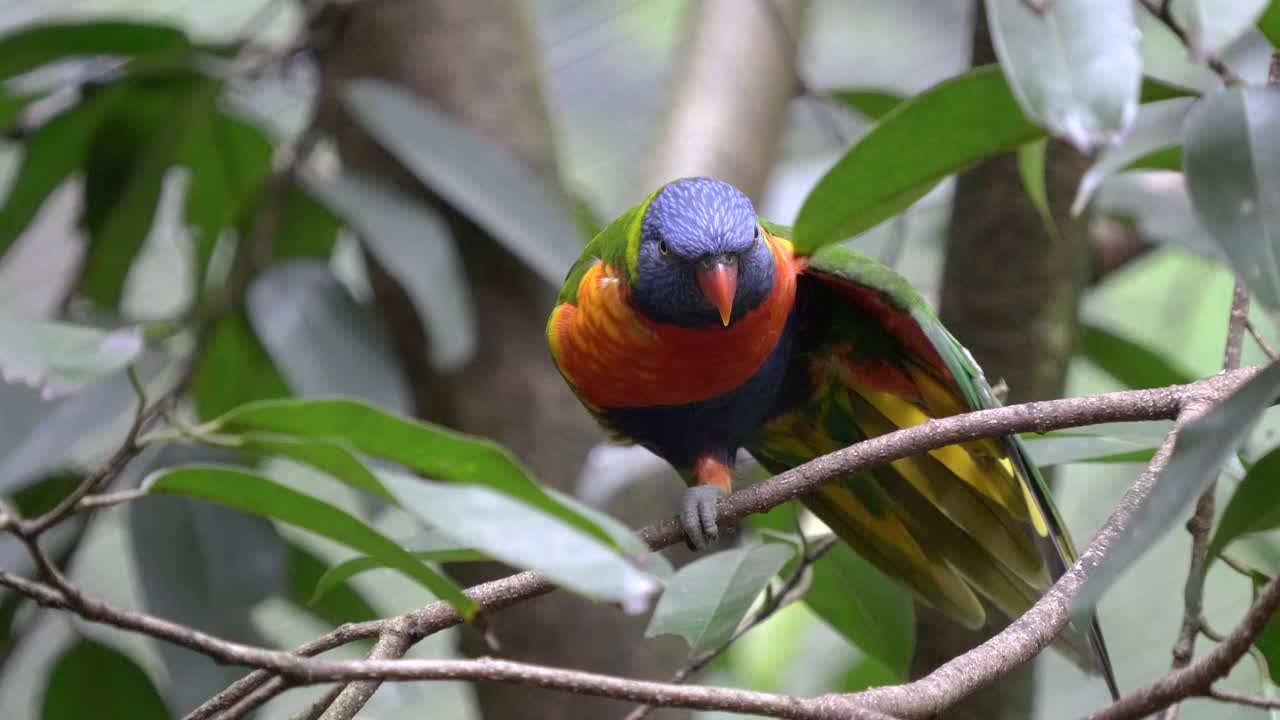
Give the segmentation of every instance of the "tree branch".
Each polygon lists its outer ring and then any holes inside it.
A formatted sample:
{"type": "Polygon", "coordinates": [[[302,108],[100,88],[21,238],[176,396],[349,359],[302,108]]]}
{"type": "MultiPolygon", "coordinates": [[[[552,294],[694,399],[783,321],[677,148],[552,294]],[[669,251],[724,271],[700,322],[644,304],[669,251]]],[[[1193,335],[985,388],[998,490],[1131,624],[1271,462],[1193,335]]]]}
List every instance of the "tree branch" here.
{"type": "MultiPolygon", "coordinates": [[[[374,678],[349,684],[342,690],[321,717],[321,720],[350,720],[361,710],[381,684],[381,678],[374,678]]],[[[393,624],[382,632],[377,643],[368,656],[371,661],[402,658],[414,644],[411,635],[393,624]]]]}
{"type": "MultiPolygon", "coordinates": [[[[1196,639],[1202,630],[1203,599],[1209,538],[1215,514],[1216,482],[1212,482],[1198,498],[1194,512],[1186,526],[1192,538],[1188,573],[1184,588],[1184,613],[1179,633],[1172,650],[1173,660],[1170,669],[1175,670],[1186,667],[1193,657],[1196,639]]],[[[1237,280],[1234,286],[1224,353],[1223,371],[1232,371],[1240,366],[1245,326],[1248,317],[1249,297],[1244,285],[1237,280]]],[[[1179,706],[1175,704],[1166,709],[1161,716],[1162,720],[1176,720],[1179,706]]]]}

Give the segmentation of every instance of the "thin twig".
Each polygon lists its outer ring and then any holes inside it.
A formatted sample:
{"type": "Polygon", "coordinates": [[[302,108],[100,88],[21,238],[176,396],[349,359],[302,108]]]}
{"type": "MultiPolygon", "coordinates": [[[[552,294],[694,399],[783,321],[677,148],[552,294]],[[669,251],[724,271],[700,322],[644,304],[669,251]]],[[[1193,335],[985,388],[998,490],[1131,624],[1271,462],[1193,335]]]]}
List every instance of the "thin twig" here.
{"type": "Polygon", "coordinates": [[[1245,327],[1255,342],[1267,357],[1273,362],[1280,358],[1276,351],[1268,342],[1251,320],[1246,319],[1245,323],[1245,327]]]}
{"type": "MultiPolygon", "coordinates": [[[[350,720],[360,711],[380,686],[381,679],[373,678],[350,683],[337,695],[334,701],[322,715],[320,720],[350,720]]],[[[368,656],[369,660],[401,659],[413,645],[412,636],[402,627],[388,627],[380,636],[378,642],[368,656]]]]}
{"type": "Polygon", "coordinates": [[[1280,700],[1236,691],[1211,688],[1203,694],[1204,696],[1223,702],[1251,706],[1266,709],[1280,709],[1280,700]]]}
{"type": "MultiPolygon", "coordinates": [[[[1215,513],[1216,482],[1211,482],[1198,499],[1194,512],[1186,526],[1192,540],[1187,578],[1184,587],[1184,613],[1180,629],[1172,649],[1172,671],[1186,667],[1193,657],[1196,638],[1202,630],[1203,598],[1208,556],[1207,551],[1215,513]]],[[[1224,373],[1240,367],[1245,327],[1249,308],[1249,295],[1243,284],[1236,280],[1230,308],[1227,338],[1225,344],[1223,364],[1224,373]]],[[[1174,703],[1162,713],[1161,720],[1176,720],[1180,706],[1174,703]]]]}
{"type": "Polygon", "coordinates": [[[1240,80],[1236,74],[1216,56],[1206,53],[1193,42],[1189,34],[1172,15],[1170,0],[1162,0],[1158,6],[1154,0],[1140,0],[1143,7],[1152,15],[1169,29],[1188,50],[1194,55],[1202,58],[1207,66],[1222,79],[1223,83],[1228,86],[1239,84],[1240,80]]]}

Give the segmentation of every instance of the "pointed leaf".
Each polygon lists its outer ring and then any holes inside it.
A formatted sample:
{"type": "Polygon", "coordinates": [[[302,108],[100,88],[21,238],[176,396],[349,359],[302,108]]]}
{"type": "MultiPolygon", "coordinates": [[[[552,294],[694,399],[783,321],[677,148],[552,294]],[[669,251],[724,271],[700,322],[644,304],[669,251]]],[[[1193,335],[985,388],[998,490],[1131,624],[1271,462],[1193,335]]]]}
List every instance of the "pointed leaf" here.
{"type": "Polygon", "coordinates": [[[318,260],[297,260],[281,265],[274,265],[258,275],[250,287],[247,296],[247,311],[255,330],[293,390],[300,395],[351,395],[397,412],[409,412],[409,391],[408,381],[378,317],[355,301],[347,290],[331,273],[327,264],[318,260]]]}
{"type": "Polygon", "coordinates": [[[752,547],[723,551],[700,558],[678,570],[669,582],[658,603],[645,634],[649,637],[673,633],[685,638],[690,645],[690,655],[695,657],[720,646],[732,635],[764,588],[795,554],[794,548],[779,543],[766,543],[752,547]]]}
{"type": "Polygon", "coordinates": [[[362,622],[378,619],[379,613],[349,582],[335,583],[323,597],[314,598],[316,585],[327,570],[327,564],[314,554],[294,543],[286,542],[288,570],[286,596],[294,605],[324,622],[335,627],[348,622],[362,622]]]}
{"type": "MultiPolygon", "coordinates": [[[[1271,0],[1257,22],[1257,26],[1270,42],[1273,48],[1280,48],[1280,3],[1271,0]]],[[[1280,669],[1275,672],[1280,673],[1280,669]]]]}
{"type": "Polygon", "coordinates": [[[826,621],[866,654],[884,664],[901,681],[907,677],[915,639],[914,608],[909,595],[842,542],[838,542],[813,567],[813,581],[804,601],[826,621]]]}
{"type": "Polygon", "coordinates": [[[268,431],[302,436],[340,439],[361,452],[395,462],[437,480],[482,485],[511,496],[611,545],[614,540],[592,522],[549,496],[507,450],[489,440],[467,436],[442,427],[399,416],[345,397],[320,399],[264,401],[235,408],[211,425],[222,431],[268,431]]]}
{"type": "Polygon", "coordinates": [[[31,221],[48,196],[76,171],[84,161],[93,135],[104,116],[119,99],[118,88],[108,88],[99,91],[45,123],[25,138],[21,161],[10,185],[8,194],[0,208],[0,255],[4,254],[31,221]]]}
{"type": "Polygon", "coordinates": [[[390,184],[357,174],[347,174],[333,180],[311,185],[314,191],[360,233],[362,240],[384,268],[406,291],[426,330],[429,356],[434,367],[444,372],[456,371],[473,358],[477,342],[475,321],[463,266],[451,232],[436,212],[390,184]]]}
{"type": "Polygon", "coordinates": [[[985,0],[990,32],[997,57],[1022,110],[1055,135],[1067,140],[1084,151],[1098,144],[1111,144],[1128,129],[1137,107],[1141,76],[1140,36],[1132,3],[1109,0],[1080,0],[1051,3],[1043,14],[1033,10],[1022,0],[985,0]]]}
{"type": "Polygon", "coordinates": [[[1048,137],[1043,137],[1022,145],[1017,150],[1018,168],[1023,187],[1035,208],[1048,237],[1057,237],[1058,229],[1049,202],[1046,184],[1046,158],[1048,147],[1048,137]]]}
{"type": "Polygon", "coordinates": [[[130,657],[111,647],[86,639],[76,642],[61,654],[52,669],[44,692],[41,715],[41,720],[82,720],[90,708],[92,716],[104,720],[164,720],[172,716],[150,678],[130,657]]]}
{"type": "MultiPolygon", "coordinates": [[[[405,548],[421,561],[444,563],[485,561],[491,559],[486,555],[475,550],[461,545],[451,538],[434,531],[429,531],[405,544],[405,548]]],[[[345,561],[326,570],[314,584],[314,590],[308,604],[317,603],[352,577],[371,570],[388,567],[377,558],[366,556],[359,556],[345,561]]]]}
{"type": "Polygon", "coordinates": [[[610,545],[537,508],[503,493],[478,485],[457,485],[434,482],[398,473],[378,472],[379,476],[404,508],[417,515],[435,531],[451,538],[460,545],[470,547],[511,565],[536,571],[558,585],[588,597],[619,602],[627,612],[643,612],[660,584],[642,571],[610,545]]]}
{"type": "Polygon", "coordinates": [[[807,254],[826,244],[842,241],[873,227],[910,206],[944,178],[988,156],[1012,149],[1043,135],[1043,131],[1027,120],[1017,105],[999,69],[990,65],[944,81],[897,106],[859,139],[813,188],[800,210],[794,230],[796,251],[807,254]]]}
{"type": "Polygon", "coordinates": [[[289,397],[290,389],[259,339],[244,309],[240,307],[221,318],[215,327],[207,348],[201,357],[192,385],[192,393],[198,417],[203,420],[215,417],[243,404],[268,398],[289,397]]]}
{"type": "Polygon", "coordinates": [[[1280,87],[1230,87],[1211,93],[1198,102],[1187,115],[1183,141],[1183,160],[1188,189],[1198,217],[1224,251],[1234,272],[1245,282],[1254,298],[1271,308],[1280,308],[1280,131],[1280,87]]]}
{"type": "Polygon", "coordinates": [[[400,87],[379,80],[363,79],[351,82],[344,94],[347,110],[360,125],[418,179],[472,219],[553,286],[560,286],[566,269],[572,265],[582,249],[578,229],[565,203],[524,164],[400,87]]]}
{"type": "Polygon", "coordinates": [[[0,379],[6,382],[21,383],[40,389],[47,400],[66,395],[123,369],[135,360],[143,346],[140,328],[136,326],[107,331],[71,324],[24,319],[0,313],[0,379]]]}
{"type": "Polygon", "coordinates": [[[180,149],[186,144],[194,128],[212,113],[222,86],[220,81],[200,76],[183,76],[128,84],[125,94],[95,133],[86,164],[85,205],[82,221],[90,236],[79,285],[88,297],[103,307],[116,308],[121,300],[129,270],[149,234],[155,216],[166,171],[177,162],[180,149]]]}
{"type": "Polygon", "coordinates": [[[1210,558],[1215,557],[1231,542],[1239,537],[1280,527],[1280,447],[1270,451],[1253,465],[1236,488],[1221,517],[1208,550],[1210,558]]]}
{"type": "Polygon", "coordinates": [[[1194,380],[1191,374],[1179,368],[1169,359],[1145,346],[1099,326],[1084,324],[1081,329],[1081,352],[1091,362],[1129,388],[1144,389],[1186,384],[1194,380]]]}
{"type": "Polygon", "coordinates": [[[908,98],[893,92],[872,89],[858,90],[835,90],[830,93],[832,98],[843,105],[873,121],[880,119],[908,98]]]}
{"type": "MultiPolygon", "coordinates": [[[[1177,146],[1181,141],[1183,121],[1194,101],[1188,97],[1143,105],[1139,109],[1132,127],[1120,144],[1103,150],[1082,178],[1072,206],[1072,214],[1080,214],[1092,196],[1103,181],[1118,172],[1135,167],[1152,168],[1154,154],[1177,146]]],[[[1169,169],[1181,169],[1180,161],[1169,169]]]]}
{"type": "Polygon", "coordinates": [[[264,477],[233,468],[216,466],[186,466],[159,472],[150,476],[144,484],[148,492],[184,495],[214,502],[251,514],[276,520],[308,530],[363,553],[379,558],[389,566],[417,581],[439,598],[448,602],[465,618],[472,619],[479,607],[450,580],[419,561],[393,541],[353,516],[327,503],[276,483],[264,477]]]}
{"type": "Polygon", "coordinates": [[[323,438],[300,438],[287,435],[268,433],[248,433],[235,438],[235,445],[243,448],[281,456],[324,472],[350,486],[393,504],[397,501],[386,489],[378,478],[344,443],[323,438]]]}
{"type": "Polygon", "coordinates": [[[1172,0],[1169,4],[1169,11],[1172,17],[1185,32],[1193,55],[1200,58],[1218,55],[1229,44],[1254,25],[1268,4],[1268,0],[1172,0]]]}
{"type": "Polygon", "coordinates": [[[1125,574],[1132,564],[1171,528],[1184,523],[1192,503],[1218,475],[1221,467],[1244,441],[1257,420],[1280,392],[1280,363],[1272,363],[1218,405],[1183,427],[1179,434],[1168,465],[1145,503],[1134,512],[1129,532],[1112,543],[1106,556],[1091,573],[1073,606],[1073,613],[1080,617],[1092,610],[1104,592],[1125,574]]]}
{"type": "Polygon", "coordinates": [[[181,31],[168,25],[127,21],[100,20],[88,22],[56,22],[25,26],[0,38],[0,81],[25,73],[48,63],[78,56],[92,56],[107,55],[134,57],[162,51],[189,47],[189,41],[181,31]]]}

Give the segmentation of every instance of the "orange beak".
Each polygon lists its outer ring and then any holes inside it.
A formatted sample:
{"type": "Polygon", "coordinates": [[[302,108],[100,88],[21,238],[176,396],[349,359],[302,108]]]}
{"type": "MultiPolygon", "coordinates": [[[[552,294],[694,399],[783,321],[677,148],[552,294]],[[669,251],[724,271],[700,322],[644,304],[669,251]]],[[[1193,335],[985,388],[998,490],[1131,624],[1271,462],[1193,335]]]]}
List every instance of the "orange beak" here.
{"type": "Polygon", "coordinates": [[[724,326],[728,326],[731,318],[739,268],[735,257],[729,256],[717,256],[703,261],[696,274],[699,287],[708,300],[718,309],[724,326]]]}

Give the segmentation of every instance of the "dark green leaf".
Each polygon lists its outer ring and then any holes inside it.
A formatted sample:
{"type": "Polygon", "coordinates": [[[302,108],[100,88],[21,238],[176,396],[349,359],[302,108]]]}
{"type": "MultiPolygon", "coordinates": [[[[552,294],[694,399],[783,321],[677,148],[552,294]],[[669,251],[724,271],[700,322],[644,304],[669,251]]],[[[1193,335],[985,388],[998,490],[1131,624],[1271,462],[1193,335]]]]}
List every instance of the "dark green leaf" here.
{"type": "Polygon", "coordinates": [[[79,285],[84,293],[101,306],[111,308],[118,307],[130,268],[151,229],[166,171],[177,162],[180,149],[186,144],[194,128],[211,114],[221,89],[221,81],[195,76],[133,83],[96,132],[87,159],[83,224],[90,237],[79,285]]]}
{"type": "Polygon", "coordinates": [[[360,552],[379,558],[389,566],[416,580],[439,598],[448,602],[465,618],[472,619],[479,607],[447,578],[420,562],[396,543],[351,515],[329,504],[276,483],[264,477],[232,468],[213,466],[187,466],[152,474],[145,483],[148,492],[191,496],[222,504],[240,511],[297,526],[328,538],[360,552]]]}
{"type": "Polygon", "coordinates": [[[396,500],[386,489],[381,482],[368,468],[344,443],[323,438],[303,438],[271,433],[247,433],[236,438],[237,446],[270,454],[278,455],[312,467],[326,473],[352,487],[394,504],[396,500]]]}
{"type": "Polygon", "coordinates": [[[812,585],[805,597],[806,603],[821,617],[866,654],[882,663],[896,675],[895,681],[905,680],[914,647],[914,607],[909,595],[862,558],[843,542],[839,542],[814,564],[812,585]]]}
{"type": "Polygon", "coordinates": [[[231,432],[258,431],[285,433],[308,437],[339,438],[364,453],[396,462],[433,479],[486,486],[533,506],[611,545],[615,543],[610,536],[591,521],[549,496],[507,450],[487,439],[472,437],[438,426],[399,416],[354,400],[345,398],[264,401],[236,408],[214,423],[214,428],[231,432]]]}
{"type": "Polygon", "coordinates": [[[80,167],[88,151],[91,139],[101,120],[119,98],[118,88],[108,88],[88,97],[77,105],[55,117],[30,134],[24,141],[22,158],[0,212],[0,255],[4,254],[31,221],[48,196],[80,167]]]}
{"type": "Polygon", "coordinates": [[[0,38],[0,80],[5,80],[37,68],[45,64],[77,56],[109,55],[135,57],[166,50],[180,49],[190,46],[187,38],[179,29],[166,25],[128,21],[100,20],[87,22],[58,22],[25,26],[12,33],[0,38]]]}
{"type": "Polygon", "coordinates": [[[0,377],[6,382],[22,383],[41,390],[47,400],[68,394],[120,371],[133,362],[143,348],[139,327],[127,327],[109,331],[71,324],[24,319],[0,313],[0,377]]]}
{"type": "MultiPolygon", "coordinates": [[[[237,642],[260,645],[265,641],[252,622],[252,611],[261,602],[283,590],[285,573],[284,554],[275,528],[263,519],[181,496],[165,496],[127,506],[128,529],[134,565],[145,608],[149,613],[237,642]]],[[[176,709],[186,712],[241,675],[236,668],[215,666],[207,657],[168,643],[158,647],[172,681],[166,692],[176,709]]],[[[211,459],[209,449],[170,445],[156,462],[162,465],[211,459]]]]}
{"type": "MultiPolygon", "coordinates": [[[[1181,140],[1183,121],[1193,102],[1188,98],[1141,105],[1132,127],[1120,144],[1102,151],[1081,180],[1072,208],[1073,214],[1079,214],[1102,182],[1112,175],[1123,170],[1137,167],[1151,169],[1157,153],[1161,159],[1167,157],[1170,150],[1174,150],[1180,159],[1180,151],[1175,148],[1181,140]]],[[[1180,162],[1166,169],[1181,169],[1180,162]]]]}
{"type": "Polygon", "coordinates": [[[880,119],[907,99],[898,93],[879,90],[836,90],[831,92],[831,97],[847,107],[873,121],[880,119]]]}
{"type": "Polygon", "coordinates": [[[1058,234],[1058,229],[1049,204],[1046,182],[1046,156],[1049,138],[1043,137],[1022,145],[1017,150],[1018,168],[1023,187],[1040,217],[1041,222],[1048,236],[1056,238],[1058,234]]]}
{"type": "Polygon", "coordinates": [[[1198,91],[1169,83],[1150,77],[1143,77],[1140,89],[1140,103],[1152,103],[1170,99],[1197,96],[1198,91]]]}
{"type": "Polygon", "coordinates": [[[0,133],[6,133],[16,125],[26,107],[43,96],[39,94],[11,94],[0,92],[0,133]]]}
{"type": "Polygon", "coordinates": [[[1132,3],[1109,0],[1080,0],[1050,4],[1045,12],[1035,12],[1022,0],[986,0],[987,16],[995,52],[1023,112],[1043,126],[1082,150],[1116,141],[1128,128],[1136,109],[1141,78],[1140,32],[1137,26],[1132,3]]]}
{"type": "Polygon", "coordinates": [[[1230,87],[1211,93],[1198,102],[1187,115],[1183,140],[1183,157],[1187,186],[1198,217],[1223,249],[1235,273],[1244,281],[1255,299],[1273,309],[1280,308],[1280,263],[1277,259],[1277,249],[1280,245],[1280,87],[1230,87]]]}
{"type": "Polygon", "coordinates": [[[1185,32],[1193,55],[1199,57],[1216,56],[1232,42],[1253,25],[1268,4],[1268,0],[1171,0],[1168,5],[1171,16],[1185,32]]]}
{"type": "MultiPolygon", "coordinates": [[[[294,184],[288,189],[279,226],[272,242],[273,259],[277,261],[299,258],[329,259],[342,225],[340,218],[305,188],[294,184]]],[[[251,232],[246,226],[245,237],[251,232]]]]}
{"type": "Polygon", "coordinates": [[[691,656],[697,656],[718,647],[728,640],[749,611],[753,603],[770,581],[795,554],[795,548],[775,543],[766,543],[753,547],[722,551],[700,558],[678,570],[668,583],[658,603],[646,632],[647,637],[669,634],[679,635],[689,642],[691,656]]]}
{"type": "Polygon", "coordinates": [[[255,330],[293,390],[299,395],[351,395],[396,412],[409,412],[409,384],[379,318],[367,308],[360,305],[330,271],[326,263],[312,258],[274,265],[258,274],[247,294],[247,310],[255,330]]]}
{"type": "Polygon", "coordinates": [[[1239,537],[1280,527],[1280,449],[1273,449],[1254,464],[1236,488],[1219,521],[1208,551],[1210,557],[1216,557],[1231,542],[1239,537]]]}
{"type": "Polygon", "coordinates": [[[1073,613],[1081,617],[1093,609],[1104,592],[1123,576],[1138,558],[1171,528],[1185,522],[1191,504],[1217,476],[1221,467],[1244,441],[1256,421],[1280,393],[1280,363],[1272,363],[1226,399],[1200,417],[1186,424],[1180,432],[1170,461],[1145,503],[1133,513],[1128,533],[1112,542],[1108,554],[1091,573],[1073,606],[1073,613]]]}
{"type": "Polygon", "coordinates": [[[288,570],[286,594],[289,600],[298,607],[312,614],[329,625],[336,626],[349,622],[363,622],[377,619],[379,614],[358,591],[347,582],[337,583],[321,598],[312,597],[317,584],[326,572],[326,564],[319,558],[294,543],[286,543],[288,570]]]}
{"type": "Polygon", "coordinates": [[[797,252],[808,253],[826,244],[841,241],[871,228],[910,206],[947,176],[993,154],[1009,150],[1043,135],[1042,131],[1025,118],[1014,99],[998,67],[983,67],[947,80],[898,105],[867,133],[828,171],[809,194],[799,213],[794,231],[797,252]]]}
{"type": "MultiPolygon", "coordinates": [[[[453,539],[435,532],[428,531],[418,538],[406,544],[405,548],[421,561],[443,563],[484,561],[490,559],[487,555],[460,545],[453,539]]],[[[358,556],[334,566],[323,573],[314,584],[314,593],[310,599],[311,603],[319,602],[352,577],[363,572],[387,567],[380,560],[369,556],[358,556]]]]}
{"type": "Polygon", "coordinates": [[[242,307],[225,315],[216,325],[208,347],[202,357],[193,381],[192,391],[198,416],[203,420],[214,418],[242,404],[262,399],[288,397],[290,390],[256,335],[242,307]]]}
{"type": "Polygon", "coordinates": [[[1175,366],[1172,360],[1134,341],[1098,326],[1084,324],[1081,329],[1081,352],[1090,361],[1127,387],[1138,389],[1163,387],[1191,383],[1194,379],[1191,374],[1175,366]]]}
{"type": "MultiPolygon", "coordinates": [[[[1270,42],[1273,48],[1280,48],[1280,2],[1272,0],[1267,6],[1257,22],[1257,26],[1270,42]]],[[[1275,672],[1280,673],[1280,668],[1275,672]]]]}
{"type": "Polygon", "coordinates": [[[378,472],[379,477],[404,508],[415,514],[434,530],[451,538],[460,545],[473,548],[511,565],[534,570],[558,585],[588,597],[619,602],[627,612],[643,612],[660,583],[640,570],[616,548],[606,534],[604,542],[563,520],[512,496],[481,485],[439,483],[398,473],[378,472]]]}
{"type": "Polygon", "coordinates": [[[42,720],[83,720],[87,714],[99,720],[165,720],[172,716],[150,678],[130,657],[115,649],[89,640],[80,640],[61,654],[51,672],[44,692],[41,715],[42,720]]]}
{"type": "Polygon", "coordinates": [[[333,180],[312,185],[316,193],[359,231],[362,240],[383,267],[406,292],[423,323],[428,342],[428,353],[434,367],[444,372],[458,370],[473,357],[477,341],[475,321],[464,269],[451,232],[439,215],[406,193],[387,183],[361,175],[347,174],[333,180]]]}
{"type": "Polygon", "coordinates": [[[418,179],[472,219],[552,286],[560,286],[566,271],[577,258],[582,248],[577,226],[563,201],[525,165],[491,142],[485,140],[405,90],[377,79],[353,80],[344,94],[347,110],[360,125],[418,179]]]}

